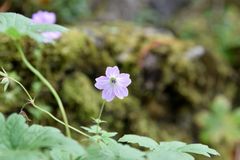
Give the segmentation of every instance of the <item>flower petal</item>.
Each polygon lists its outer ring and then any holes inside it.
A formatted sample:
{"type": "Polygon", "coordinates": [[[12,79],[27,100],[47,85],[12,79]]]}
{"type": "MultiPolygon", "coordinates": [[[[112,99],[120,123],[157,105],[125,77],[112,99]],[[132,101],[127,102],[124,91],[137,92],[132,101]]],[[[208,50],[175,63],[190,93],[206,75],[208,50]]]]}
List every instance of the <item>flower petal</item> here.
{"type": "Polygon", "coordinates": [[[61,33],[59,32],[43,32],[42,34],[45,38],[44,42],[47,43],[53,42],[53,40],[59,39],[61,37],[61,33]]]}
{"type": "Polygon", "coordinates": [[[100,90],[109,88],[110,83],[109,78],[108,78],[105,76],[101,76],[95,79],[96,81],[95,86],[97,89],[101,89],[100,90]]]}
{"type": "Polygon", "coordinates": [[[56,23],[56,16],[54,12],[43,11],[39,11],[35,13],[32,15],[32,18],[33,22],[40,24],[52,24],[56,23]]]}
{"type": "Polygon", "coordinates": [[[123,86],[121,87],[126,87],[130,85],[131,83],[130,75],[125,73],[120,73],[122,74],[118,75],[117,79],[118,85],[123,86]]]}
{"type": "Polygon", "coordinates": [[[113,100],[115,96],[114,92],[112,87],[108,87],[108,88],[103,90],[102,94],[102,98],[109,102],[113,100]]]}
{"type": "Polygon", "coordinates": [[[119,86],[115,86],[114,89],[114,93],[118,98],[122,99],[127,96],[128,96],[128,89],[125,87],[119,86]]]}
{"type": "Polygon", "coordinates": [[[117,77],[120,73],[120,72],[117,66],[113,66],[115,67],[107,67],[106,72],[106,76],[110,78],[113,77],[117,77]]]}

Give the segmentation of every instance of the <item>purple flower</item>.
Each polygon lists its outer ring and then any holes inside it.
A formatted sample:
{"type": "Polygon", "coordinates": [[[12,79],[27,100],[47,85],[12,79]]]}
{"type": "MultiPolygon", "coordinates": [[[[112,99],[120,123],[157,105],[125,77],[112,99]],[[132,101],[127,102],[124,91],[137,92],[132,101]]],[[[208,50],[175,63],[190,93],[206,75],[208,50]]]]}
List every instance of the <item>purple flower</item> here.
{"type": "Polygon", "coordinates": [[[61,33],[59,32],[44,32],[42,33],[43,37],[45,37],[44,41],[45,43],[49,43],[53,42],[53,40],[59,39],[61,37],[61,33]]]}
{"type": "Polygon", "coordinates": [[[106,76],[101,76],[97,78],[96,79],[95,87],[100,90],[104,90],[102,92],[102,98],[109,102],[113,100],[115,97],[115,96],[121,99],[122,99],[127,96],[128,96],[128,91],[127,87],[129,86],[131,82],[130,75],[126,73],[120,73],[120,72],[117,66],[113,66],[115,67],[107,67],[106,72],[106,76]]]}
{"type": "Polygon", "coordinates": [[[55,13],[46,11],[39,11],[35,13],[32,15],[32,18],[33,22],[40,24],[55,24],[56,22],[56,17],[55,13]]]}
{"type": "MultiPolygon", "coordinates": [[[[55,24],[56,22],[56,17],[55,13],[46,11],[39,11],[37,12],[32,15],[32,21],[37,24],[55,24]]],[[[61,37],[61,33],[59,32],[43,32],[42,34],[45,39],[44,42],[47,43],[53,42],[53,40],[55,40],[61,37]]]]}

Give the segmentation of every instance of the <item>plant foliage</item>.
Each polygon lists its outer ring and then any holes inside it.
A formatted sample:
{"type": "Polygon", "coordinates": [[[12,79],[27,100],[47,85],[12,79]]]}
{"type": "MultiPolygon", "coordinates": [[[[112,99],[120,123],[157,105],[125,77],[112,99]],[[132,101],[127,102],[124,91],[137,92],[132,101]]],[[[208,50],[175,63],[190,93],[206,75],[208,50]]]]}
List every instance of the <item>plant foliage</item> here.
{"type": "Polygon", "coordinates": [[[86,127],[82,127],[90,133],[94,134],[91,139],[93,140],[93,144],[87,150],[87,155],[82,159],[87,160],[103,160],[107,159],[112,160],[177,160],[175,159],[182,160],[194,160],[194,158],[191,154],[197,154],[209,157],[212,155],[219,155],[219,153],[213,149],[209,148],[207,145],[199,144],[188,144],[181,142],[177,141],[169,142],[162,142],[158,143],[154,140],[148,137],[141,136],[137,135],[133,135],[131,134],[125,135],[117,141],[116,141],[111,137],[115,136],[115,132],[111,133],[105,131],[100,127],[97,124],[88,128],[86,127]],[[123,143],[138,144],[139,146],[147,148],[147,150],[143,151],[123,143]]]}
{"type": "Polygon", "coordinates": [[[33,21],[31,19],[19,14],[15,13],[8,12],[6,13],[0,13],[0,32],[7,34],[7,35],[13,39],[18,39],[23,36],[28,36],[33,39],[39,42],[44,42],[45,38],[44,37],[41,33],[46,32],[52,32],[50,31],[59,32],[65,32],[68,30],[67,29],[59,25],[53,24],[39,24],[33,23],[33,21]]]}
{"type": "Polygon", "coordinates": [[[1,113],[0,116],[0,160],[15,160],[17,156],[17,160],[75,160],[84,154],[84,149],[76,142],[71,139],[64,137],[59,130],[52,127],[43,127],[39,125],[35,125],[29,126],[25,123],[25,119],[22,115],[13,114],[6,119],[4,117],[1,113]]]}
{"type": "MultiPolygon", "coordinates": [[[[89,138],[90,145],[84,149],[75,141],[69,138],[66,138],[58,129],[51,127],[45,127],[38,125],[28,125],[24,116],[16,114],[12,114],[6,120],[2,114],[0,114],[0,160],[15,160],[16,158],[19,160],[194,160],[194,157],[190,154],[197,154],[209,157],[212,155],[219,155],[219,153],[205,145],[199,144],[187,144],[179,141],[167,142],[161,142],[159,143],[148,137],[133,135],[125,135],[117,141],[113,137],[118,133],[114,132],[108,132],[102,129],[99,125],[106,122],[100,119],[103,108],[102,108],[98,119],[94,119],[95,125],[88,127],[81,127],[90,134],[87,134],[71,126],[71,128],[89,138]],[[145,148],[144,150],[133,147],[133,143],[145,148]]],[[[63,32],[67,30],[59,25],[41,24],[35,24],[30,19],[18,14],[12,13],[0,13],[0,32],[6,33],[7,35],[16,40],[26,35],[40,42],[44,42],[44,38],[41,33],[50,31],[59,32],[63,32]]],[[[7,73],[3,70],[0,74],[3,78],[1,82],[4,86],[4,90],[6,90],[9,84],[9,80],[13,80],[21,86],[30,99],[32,106],[46,113],[59,122],[64,123],[59,120],[50,113],[41,108],[35,104],[33,99],[23,85],[18,81],[13,78],[9,77],[7,73]]]]}
{"type": "Polygon", "coordinates": [[[232,109],[230,102],[224,97],[223,96],[219,96],[214,99],[214,100],[211,106],[210,105],[211,111],[209,112],[202,112],[198,117],[198,122],[202,128],[201,136],[200,138],[204,141],[208,143],[216,144],[220,144],[223,141],[232,144],[236,142],[240,139],[240,131],[239,127],[240,123],[240,109],[236,108],[237,109],[232,109]]]}
{"type": "Polygon", "coordinates": [[[207,145],[197,144],[188,144],[181,142],[177,141],[167,142],[161,142],[158,144],[157,142],[150,138],[136,135],[126,135],[119,139],[120,142],[132,143],[136,143],[140,146],[148,148],[150,151],[145,153],[147,154],[146,155],[147,159],[152,160],[177,160],[175,159],[182,160],[194,160],[194,158],[190,153],[203,155],[209,157],[211,156],[209,155],[219,155],[219,153],[213,149],[209,148],[207,145]]]}

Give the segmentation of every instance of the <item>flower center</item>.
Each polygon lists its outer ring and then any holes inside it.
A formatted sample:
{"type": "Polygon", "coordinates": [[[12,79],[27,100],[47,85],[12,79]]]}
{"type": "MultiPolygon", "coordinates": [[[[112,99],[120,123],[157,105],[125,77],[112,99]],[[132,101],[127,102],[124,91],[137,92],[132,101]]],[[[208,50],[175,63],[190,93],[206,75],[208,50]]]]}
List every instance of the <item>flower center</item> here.
{"type": "Polygon", "coordinates": [[[112,84],[116,84],[117,80],[116,82],[116,78],[112,77],[110,79],[110,83],[112,84]]]}

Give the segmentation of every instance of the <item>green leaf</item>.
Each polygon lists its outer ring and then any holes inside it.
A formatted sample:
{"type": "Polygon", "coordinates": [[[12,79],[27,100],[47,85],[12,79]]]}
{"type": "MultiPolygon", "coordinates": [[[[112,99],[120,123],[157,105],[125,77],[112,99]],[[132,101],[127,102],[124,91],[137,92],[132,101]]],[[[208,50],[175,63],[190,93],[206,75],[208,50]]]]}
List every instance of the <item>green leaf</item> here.
{"type": "Polygon", "coordinates": [[[35,125],[29,126],[25,123],[25,120],[23,116],[15,114],[9,116],[6,121],[1,113],[0,116],[0,160],[13,160],[17,158],[19,160],[40,160],[38,159],[56,160],[58,156],[55,154],[61,152],[62,157],[69,157],[63,160],[72,160],[72,158],[77,158],[85,154],[85,152],[81,146],[76,142],[70,139],[65,137],[58,129],[51,127],[44,127],[39,125],[35,125]]]}
{"type": "Polygon", "coordinates": [[[8,28],[6,31],[7,35],[8,35],[13,39],[19,39],[21,36],[22,35],[18,32],[19,31],[14,28],[8,28]]]}
{"type": "Polygon", "coordinates": [[[186,143],[178,141],[173,141],[169,142],[160,142],[160,143],[158,147],[159,148],[163,148],[165,150],[177,150],[179,148],[186,146],[186,143]]]}
{"type": "Polygon", "coordinates": [[[147,156],[148,160],[195,160],[193,159],[195,158],[190,155],[185,153],[180,152],[176,152],[169,150],[171,151],[167,150],[155,150],[155,151],[148,154],[147,156]]]}
{"type": "Polygon", "coordinates": [[[17,160],[46,160],[48,159],[47,156],[37,151],[32,151],[32,152],[21,150],[23,151],[18,151],[18,150],[16,151],[4,151],[4,153],[3,155],[0,150],[0,158],[2,160],[16,160],[17,157],[17,160]]]}
{"type": "Polygon", "coordinates": [[[3,67],[1,72],[0,70],[0,75],[4,77],[8,77],[8,75],[6,71],[5,71],[3,67]]]}
{"type": "Polygon", "coordinates": [[[116,132],[112,132],[102,131],[102,137],[105,138],[105,137],[108,138],[116,136],[118,133],[116,132]]]}
{"type": "Polygon", "coordinates": [[[101,133],[103,131],[101,127],[96,125],[93,125],[89,127],[80,127],[90,133],[95,133],[93,134],[101,133]]]}
{"type": "Polygon", "coordinates": [[[133,148],[128,145],[124,145],[116,142],[117,141],[111,141],[108,145],[109,150],[111,150],[114,154],[114,158],[115,156],[116,160],[144,160],[143,155],[144,157],[145,153],[137,149],[133,148]]]}
{"type": "Polygon", "coordinates": [[[30,19],[19,14],[8,12],[4,13],[0,13],[0,32],[8,33],[10,28],[11,29],[13,30],[13,29],[20,34],[27,35],[27,33],[30,29],[31,25],[33,24],[31,20],[32,19],[30,19]]]}
{"type": "Polygon", "coordinates": [[[151,149],[153,149],[157,147],[158,145],[158,143],[152,139],[148,137],[141,136],[130,134],[126,135],[125,135],[118,140],[120,142],[135,143],[136,143],[140,146],[145,147],[151,149]]]}
{"type": "Polygon", "coordinates": [[[87,148],[87,155],[82,159],[85,160],[114,160],[114,156],[113,152],[109,151],[106,147],[104,148],[102,147],[98,144],[95,144],[91,145],[91,146],[87,148]]]}
{"type": "Polygon", "coordinates": [[[6,92],[10,82],[8,78],[6,77],[4,77],[0,83],[4,85],[4,92],[6,92]]]}
{"type": "Polygon", "coordinates": [[[4,77],[0,83],[3,84],[9,83],[9,79],[6,77],[4,77]]]}
{"type": "Polygon", "coordinates": [[[8,88],[9,84],[9,82],[5,84],[4,87],[4,92],[6,92],[8,88]]]}
{"type": "Polygon", "coordinates": [[[219,155],[219,153],[215,150],[210,148],[206,145],[200,144],[191,144],[184,146],[180,148],[179,147],[179,151],[189,153],[193,153],[203,155],[209,157],[211,157],[210,154],[213,155],[219,155]]]}
{"type": "Polygon", "coordinates": [[[150,160],[177,160],[175,159],[182,160],[194,160],[194,157],[187,153],[191,153],[203,155],[209,157],[211,156],[209,155],[219,155],[219,153],[213,149],[209,148],[207,145],[197,144],[188,144],[181,142],[177,141],[173,141],[171,142],[160,142],[160,144],[154,151],[149,153],[147,156],[149,159],[150,160]]]}
{"type": "Polygon", "coordinates": [[[59,25],[53,24],[39,24],[33,23],[33,21],[31,19],[19,14],[8,12],[4,12],[6,13],[0,13],[0,32],[2,32],[14,39],[18,39],[22,37],[23,36],[28,36],[35,40],[39,42],[43,42],[46,40],[45,37],[43,37],[41,33],[46,32],[65,32],[68,30],[67,29],[59,25]]]}
{"type": "Polygon", "coordinates": [[[144,160],[144,157],[145,153],[137,149],[133,148],[128,145],[123,145],[112,139],[111,140],[104,143],[96,143],[88,148],[88,153],[84,160],[144,160]]]}
{"type": "Polygon", "coordinates": [[[35,32],[50,32],[50,31],[54,32],[58,31],[56,32],[64,32],[69,31],[64,27],[59,25],[53,24],[36,24],[31,26],[31,30],[35,32]]]}
{"type": "Polygon", "coordinates": [[[237,107],[232,107],[229,101],[226,97],[222,96],[217,96],[214,100],[210,107],[211,110],[207,112],[206,111],[198,114],[197,118],[197,122],[198,124],[201,128],[201,132],[200,137],[202,141],[216,145],[222,143],[220,142],[225,141],[228,143],[233,143],[239,140],[240,138],[240,127],[239,129],[240,121],[240,111],[237,107]],[[237,109],[232,109],[232,108],[236,108],[237,109]]]}
{"type": "Polygon", "coordinates": [[[4,72],[0,71],[0,75],[4,77],[6,76],[4,72]]]}

